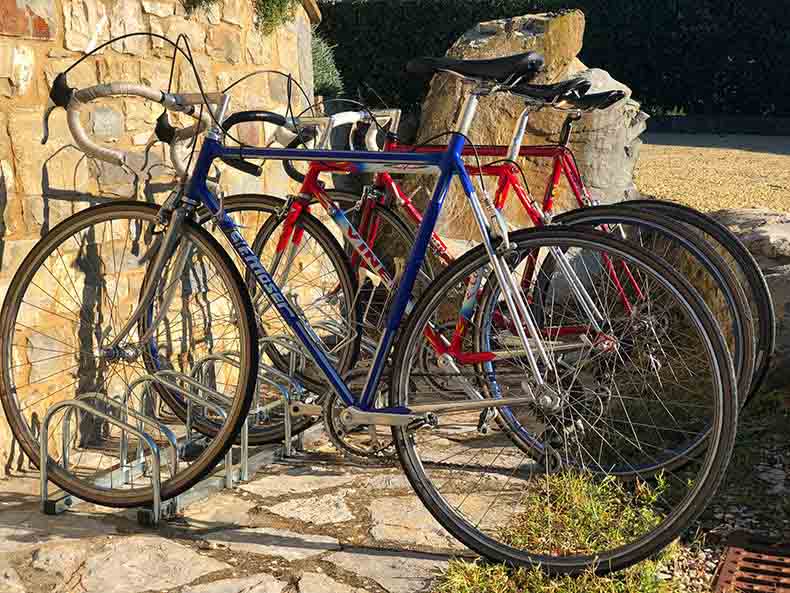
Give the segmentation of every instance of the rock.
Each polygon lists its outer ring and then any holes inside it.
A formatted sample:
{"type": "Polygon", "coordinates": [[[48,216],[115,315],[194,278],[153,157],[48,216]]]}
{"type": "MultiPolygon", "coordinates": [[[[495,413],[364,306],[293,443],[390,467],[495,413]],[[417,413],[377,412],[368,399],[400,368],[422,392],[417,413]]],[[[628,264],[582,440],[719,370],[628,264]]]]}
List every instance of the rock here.
{"type": "Polygon", "coordinates": [[[275,514],[319,525],[332,524],[353,520],[354,516],[345,501],[343,493],[334,493],[315,498],[290,500],[273,506],[268,509],[275,514]]]}
{"type": "MultiPolygon", "coordinates": [[[[549,14],[529,15],[482,23],[465,33],[448,51],[448,55],[457,58],[474,59],[498,57],[536,50],[545,56],[546,68],[534,81],[539,84],[553,83],[579,75],[592,80],[594,91],[625,89],[629,98],[606,110],[586,114],[574,127],[571,142],[587,186],[594,197],[606,202],[618,201],[635,193],[632,177],[639,144],[638,136],[644,129],[645,115],[640,112],[638,104],[630,99],[630,90],[601,70],[588,70],[576,57],[581,49],[585,20],[582,11],[573,10],[549,14]]],[[[434,77],[423,105],[418,141],[425,141],[448,130],[453,130],[471,86],[446,73],[434,77]]],[[[470,135],[472,141],[481,144],[509,145],[515,125],[524,108],[524,100],[504,93],[482,98],[470,135]]],[[[440,223],[439,232],[451,238],[466,239],[478,234],[464,194],[456,187],[448,197],[440,223]]],[[[562,112],[547,109],[531,114],[524,144],[555,143],[566,115],[562,112]]],[[[541,200],[552,166],[551,158],[520,159],[535,198],[541,200]]],[[[507,220],[516,228],[532,224],[519,200],[510,199],[506,208],[507,220]]],[[[576,206],[576,199],[562,183],[556,196],[555,211],[562,211],[576,206]]],[[[412,182],[412,186],[433,187],[433,182],[424,178],[412,182]]],[[[492,195],[495,181],[490,178],[486,185],[492,195]]]]}
{"type": "Polygon", "coordinates": [[[428,590],[430,585],[441,569],[446,568],[446,562],[423,558],[419,558],[394,552],[390,554],[386,553],[361,553],[339,552],[328,556],[326,560],[339,566],[344,569],[374,581],[391,593],[412,593],[428,590]]]}
{"type": "Polygon", "coordinates": [[[77,575],[85,593],[138,593],[143,583],[146,590],[159,590],[180,587],[210,573],[229,568],[227,564],[199,554],[187,547],[164,538],[152,535],[136,535],[128,537],[112,539],[94,554],[89,557],[77,575]]]}
{"type": "Polygon", "coordinates": [[[87,554],[87,548],[84,546],[77,546],[69,542],[51,544],[34,550],[31,556],[32,560],[31,564],[33,568],[59,577],[63,580],[68,581],[78,568],[85,561],[87,554]]]}
{"type": "Polygon", "coordinates": [[[790,379],[790,214],[762,209],[729,209],[710,213],[713,217],[734,232],[754,256],[765,276],[772,297],[776,319],[776,349],[771,370],[766,380],[765,388],[785,387],[790,379]]]}
{"type": "MultiPolygon", "coordinates": [[[[124,1],[113,3],[110,18],[110,25],[111,39],[131,33],[138,33],[144,31],[142,9],[140,3],[124,1]]],[[[141,56],[146,53],[149,41],[145,36],[133,36],[112,44],[114,50],[127,54],[141,56]]]]}
{"type": "Polygon", "coordinates": [[[299,581],[299,592],[302,593],[364,593],[364,589],[355,588],[335,580],[323,574],[315,573],[304,573],[299,581]]]}
{"type": "Polygon", "coordinates": [[[172,2],[153,0],[142,0],[142,6],[145,13],[154,15],[160,17],[167,17],[173,15],[175,12],[175,4],[172,2]]]}
{"type": "Polygon", "coordinates": [[[183,589],[181,593],[280,593],[286,587],[287,583],[278,580],[273,576],[265,574],[259,574],[251,577],[221,580],[190,587],[183,589]]]}
{"type": "Polygon", "coordinates": [[[289,561],[301,560],[322,554],[328,551],[340,549],[337,539],[325,536],[301,534],[289,531],[266,528],[247,528],[245,529],[226,529],[214,531],[202,537],[208,542],[224,546],[235,552],[239,552],[282,557],[289,561]]]}
{"type": "MultiPolygon", "coordinates": [[[[103,3],[86,0],[64,0],[62,4],[65,36],[65,47],[70,50],[83,52],[87,53],[102,43],[109,40],[110,23],[103,3]]],[[[103,49],[98,53],[103,53],[103,49]]]]}
{"type": "Polygon", "coordinates": [[[214,59],[228,62],[232,64],[239,64],[242,60],[242,48],[241,33],[237,28],[215,26],[210,28],[208,39],[208,49],[210,54],[214,59]]]}
{"type": "Polygon", "coordinates": [[[305,494],[314,491],[337,487],[347,484],[356,478],[352,475],[323,475],[314,473],[310,474],[299,472],[292,472],[284,474],[266,476],[239,487],[243,490],[265,498],[280,496],[287,494],[305,494]]]}
{"type": "Polygon", "coordinates": [[[109,140],[117,140],[122,136],[124,129],[124,121],[120,112],[110,107],[99,106],[91,112],[90,120],[93,133],[95,137],[109,140]]]}

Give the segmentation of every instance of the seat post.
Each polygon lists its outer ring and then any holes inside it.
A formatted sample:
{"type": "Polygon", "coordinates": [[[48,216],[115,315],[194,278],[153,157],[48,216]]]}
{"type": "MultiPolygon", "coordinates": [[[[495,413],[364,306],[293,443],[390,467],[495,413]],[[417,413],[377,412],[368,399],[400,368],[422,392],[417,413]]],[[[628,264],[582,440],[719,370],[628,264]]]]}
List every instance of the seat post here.
{"type": "Polygon", "coordinates": [[[463,111],[458,128],[458,133],[468,136],[479,102],[480,94],[476,88],[466,99],[463,111]]]}
{"type": "Polygon", "coordinates": [[[525,107],[515,126],[509,150],[506,157],[508,160],[515,161],[518,157],[520,153],[520,150],[526,131],[530,114],[529,107],[525,107]]]}

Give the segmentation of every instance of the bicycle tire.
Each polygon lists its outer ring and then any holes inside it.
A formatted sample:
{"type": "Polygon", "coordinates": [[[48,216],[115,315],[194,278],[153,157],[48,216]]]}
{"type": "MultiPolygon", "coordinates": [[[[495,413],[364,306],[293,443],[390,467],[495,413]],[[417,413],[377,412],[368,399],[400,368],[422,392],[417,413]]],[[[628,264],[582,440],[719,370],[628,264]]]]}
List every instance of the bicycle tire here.
{"type": "Polygon", "coordinates": [[[771,294],[766,280],[755,258],[735,234],[724,225],[707,215],[685,205],[661,200],[634,200],[624,202],[620,205],[644,211],[652,211],[666,215],[701,232],[714,247],[718,246],[732,257],[733,263],[737,265],[736,274],[743,287],[753,311],[754,333],[756,340],[754,374],[745,404],[752,400],[764,384],[772,362],[776,344],[776,315],[771,294]]]}
{"type": "MultiPolygon", "coordinates": [[[[703,462],[704,473],[695,481],[689,498],[660,525],[661,529],[648,532],[647,539],[622,546],[608,553],[572,558],[527,553],[505,545],[484,534],[458,514],[450,501],[443,497],[427,475],[425,466],[417,453],[413,434],[406,428],[393,428],[393,435],[401,464],[415,492],[435,519],[457,539],[489,561],[504,563],[512,567],[539,567],[549,574],[578,574],[589,569],[601,574],[626,568],[657,552],[678,536],[702,510],[721,482],[732,452],[737,426],[737,386],[727,346],[715,320],[696,291],[664,262],[634,245],[597,234],[562,228],[521,230],[510,234],[510,239],[521,249],[535,249],[547,241],[605,249],[626,261],[639,262],[657,279],[661,279],[677,295],[705,338],[706,354],[713,372],[715,409],[709,430],[706,434],[707,444],[703,462]]],[[[404,330],[404,338],[397,347],[390,391],[390,404],[393,408],[408,407],[409,353],[422,338],[421,328],[434,308],[444,299],[457,281],[463,281],[473,271],[487,264],[488,256],[480,246],[464,255],[436,279],[410,317],[404,330]]]]}
{"type": "MultiPolygon", "coordinates": [[[[733,271],[723,258],[700,236],[684,226],[675,224],[667,216],[650,212],[635,212],[633,208],[623,208],[620,204],[571,210],[555,217],[553,222],[559,224],[587,226],[615,225],[622,224],[644,228],[658,233],[677,244],[690,254],[713,281],[723,296],[726,304],[726,311],[731,317],[734,346],[731,352],[739,385],[739,399],[742,407],[748,398],[753,378],[755,355],[754,325],[751,316],[751,308],[743,289],[733,271]]],[[[711,312],[722,308],[708,303],[711,312]]],[[[704,279],[697,279],[703,284],[704,279]]],[[[723,327],[723,333],[728,334],[723,327]]],[[[725,320],[719,319],[720,324],[725,320]]]]}
{"type": "MultiPolygon", "coordinates": [[[[194,463],[183,473],[162,483],[161,498],[166,500],[186,491],[209,474],[231,446],[247,415],[256,385],[255,372],[258,362],[258,351],[255,345],[256,327],[251,300],[242,280],[228,256],[205,230],[191,222],[184,221],[183,236],[188,237],[219,264],[218,270],[224,275],[233,299],[239,307],[240,359],[243,363],[237,392],[243,395],[234,399],[222,429],[194,463]]],[[[152,228],[157,224],[159,206],[133,201],[121,201],[96,206],[72,216],[58,224],[35,246],[22,263],[10,286],[0,313],[0,344],[5,360],[9,360],[15,321],[27,286],[54,249],[91,224],[104,221],[137,219],[146,221],[152,228]]],[[[121,508],[151,505],[153,495],[150,487],[127,490],[115,490],[89,486],[83,481],[75,480],[54,461],[49,459],[49,479],[62,489],[84,500],[101,505],[121,508]]],[[[25,454],[40,468],[37,438],[33,436],[22,415],[14,394],[15,390],[13,379],[4,364],[0,387],[0,399],[13,433],[25,454]]],[[[154,387],[166,402],[169,397],[168,391],[158,384],[154,387]]]]}

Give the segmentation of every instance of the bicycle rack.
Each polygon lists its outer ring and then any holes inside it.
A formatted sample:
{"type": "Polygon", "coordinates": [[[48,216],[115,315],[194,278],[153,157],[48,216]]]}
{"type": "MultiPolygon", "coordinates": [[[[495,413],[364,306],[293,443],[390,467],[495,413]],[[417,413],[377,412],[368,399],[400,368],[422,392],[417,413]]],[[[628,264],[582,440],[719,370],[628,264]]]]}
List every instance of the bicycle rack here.
{"type": "MultiPolygon", "coordinates": [[[[152,395],[148,390],[149,385],[158,384],[184,397],[188,407],[188,418],[190,422],[193,405],[210,410],[221,418],[227,418],[227,412],[221,405],[231,406],[232,400],[226,396],[177,371],[164,370],[140,377],[128,386],[122,398],[116,399],[97,392],[88,392],[72,400],[60,402],[49,409],[42,423],[40,434],[40,459],[49,459],[48,446],[50,420],[58,412],[66,408],[61,437],[64,467],[68,468],[70,463],[70,442],[72,438],[72,418],[78,410],[102,419],[121,429],[121,436],[119,445],[120,467],[101,477],[108,485],[116,483],[128,484],[138,472],[144,474],[146,461],[142,445],[151,449],[151,478],[153,493],[152,507],[138,509],[137,520],[143,526],[157,526],[163,518],[172,517],[188,502],[203,498],[214,491],[233,487],[235,482],[248,480],[250,472],[275,459],[272,449],[259,450],[252,458],[249,451],[249,419],[245,420],[241,432],[241,460],[238,478],[234,477],[232,446],[225,455],[224,474],[219,482],[215,476],[205,479],[188,491],[163,503],[161,499],[161,455],[159,447],[151,435],[143,430],[144,424],[159,430],[171,446],[171,476],[177,471],[180,456],[190,437],[181,443],[171,429],[145,413],[147,399],[152,395]],[[136,459],[129,462],[129,434],[137,436],[142,444],[136,459]],[[146,390],[136,411],[129,406],[130,395],[141,386],[146,390]],[[93,398],[118,411],[119,418],[87,402],[93,398]]],[[[81,503],[80,499],[67,493],[56,499],[50,498],[48,492],[48,463],[41,463],[40,480],[41,507],[44,514],[57,515],[81,503]]],[[[221,355],[210,355],[196,362],[198,370],[213,359],[238,365],[229,353],[221,355]]],[[[259,378],[277,387],[277,382],[259,374],[259,378]]]]}
{"type": "MultiPolygon", "coordinates": [[[[138,437],[141,443],[148,447],[151,452],[151,481],[153,493],[152,508],[152,521],[155,526],[159,523],[161,516],[161,490],[160,457],[159,447],[151,436],[129,424],[95,408],[86,402],[79,399],[60,402],[49,408],[42,422],[39,436],[40,494],[42,512],[52,515],[61,513],[75,504],[74,498],[70,495],[56,500],[50,500],[48,496],[48,480],[49,458],[48,446],[49,434],[49,426],[54,414],[63,409],[72,408],[66,413],[69,418],[72,410],[77,409],[100,418],[138,437]]],[[[86,396],[95,396],[95,394],[86,394],[86,396]]],[[[68,464],[68,456],[66,452],[66,461],[68,464]]],[[[67,446],[64,451],[68,450],[67,446]]]]}
{"type": "MultiPolygon", "coordinates": [[[[303,434],[299,433],[296,437],[296,443],[293,442],[291,404],[294,399],[304,394],[304,389],[300,383],[294,379],[297,371],[303,374],[306,364],[305,355],[298,343],[290,339],[279,337],[265,337],[258,340],[260,344],[270,343],[281,347],[289,351],[289,376],[276,369],[265,365],[261,366],[267,371],[285,383],[286,387],[269,378],[263,373],[259,372],[259,380],[263,381],[279,390],[281,394],[281,401],[284,408],[284,433],[283,448],[281,454],[281,459],[286,460],[294,456],[294,450],[301,454],[304,450],[303,434]]],[[[266,406],[270,409],[277,405],[273,403],[266,406]]]]}

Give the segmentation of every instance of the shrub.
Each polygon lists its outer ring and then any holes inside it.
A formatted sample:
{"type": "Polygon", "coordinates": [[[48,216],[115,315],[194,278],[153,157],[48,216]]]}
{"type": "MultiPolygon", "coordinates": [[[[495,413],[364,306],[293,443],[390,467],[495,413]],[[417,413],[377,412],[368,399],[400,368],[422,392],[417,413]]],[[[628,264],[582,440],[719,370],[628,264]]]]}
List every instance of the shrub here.
{"type": "Polygon", "coordinates": [[[312,40],[312,54],[314,74],[314,86],[316,95],[327,97],[333,97],[339,95],[343,92],[343,81],[335,62],[334,51],[334,46],[329,44],[318,32],[314,30],[312,40]]]}
{"type": "MultiPolygon", "coordinates": [[[[294,12],[299,0],[250,0],[253,4],[256,16],[256,23],[260,31],[265,34],[269,34],[278,27],[283,24],[292,20],[294,16],[294,12]]],[[[196,10],[204,10],[220,1],[218,0],[183,0],[184,5],[188,12],[196,10]]]]}
{"type": "Polygon", "coordinates": [[[726,114],[790,115],[790,75],[790,37],[784,27],[786,3],[773,0],[551,0],[406,0],[392,1],[358,0],[321,3],[323,21],[319,29],[336,48],[336,61],[349,91],[360,90],[365,100],[376,101],[375,89],[385,102],[406,108],[418,106],[427,90],[427,81],[404,73],[407,60],[423,55],[443,55],[458,37],[478,22],[536,12],[548,12],[562,8],[581,8],[587,16],[587,28],[581,58],[588,65],[607,69],[614,77],[631,86],[647,108],[655,111],[677,109],[693,114],[726,114]]]}

